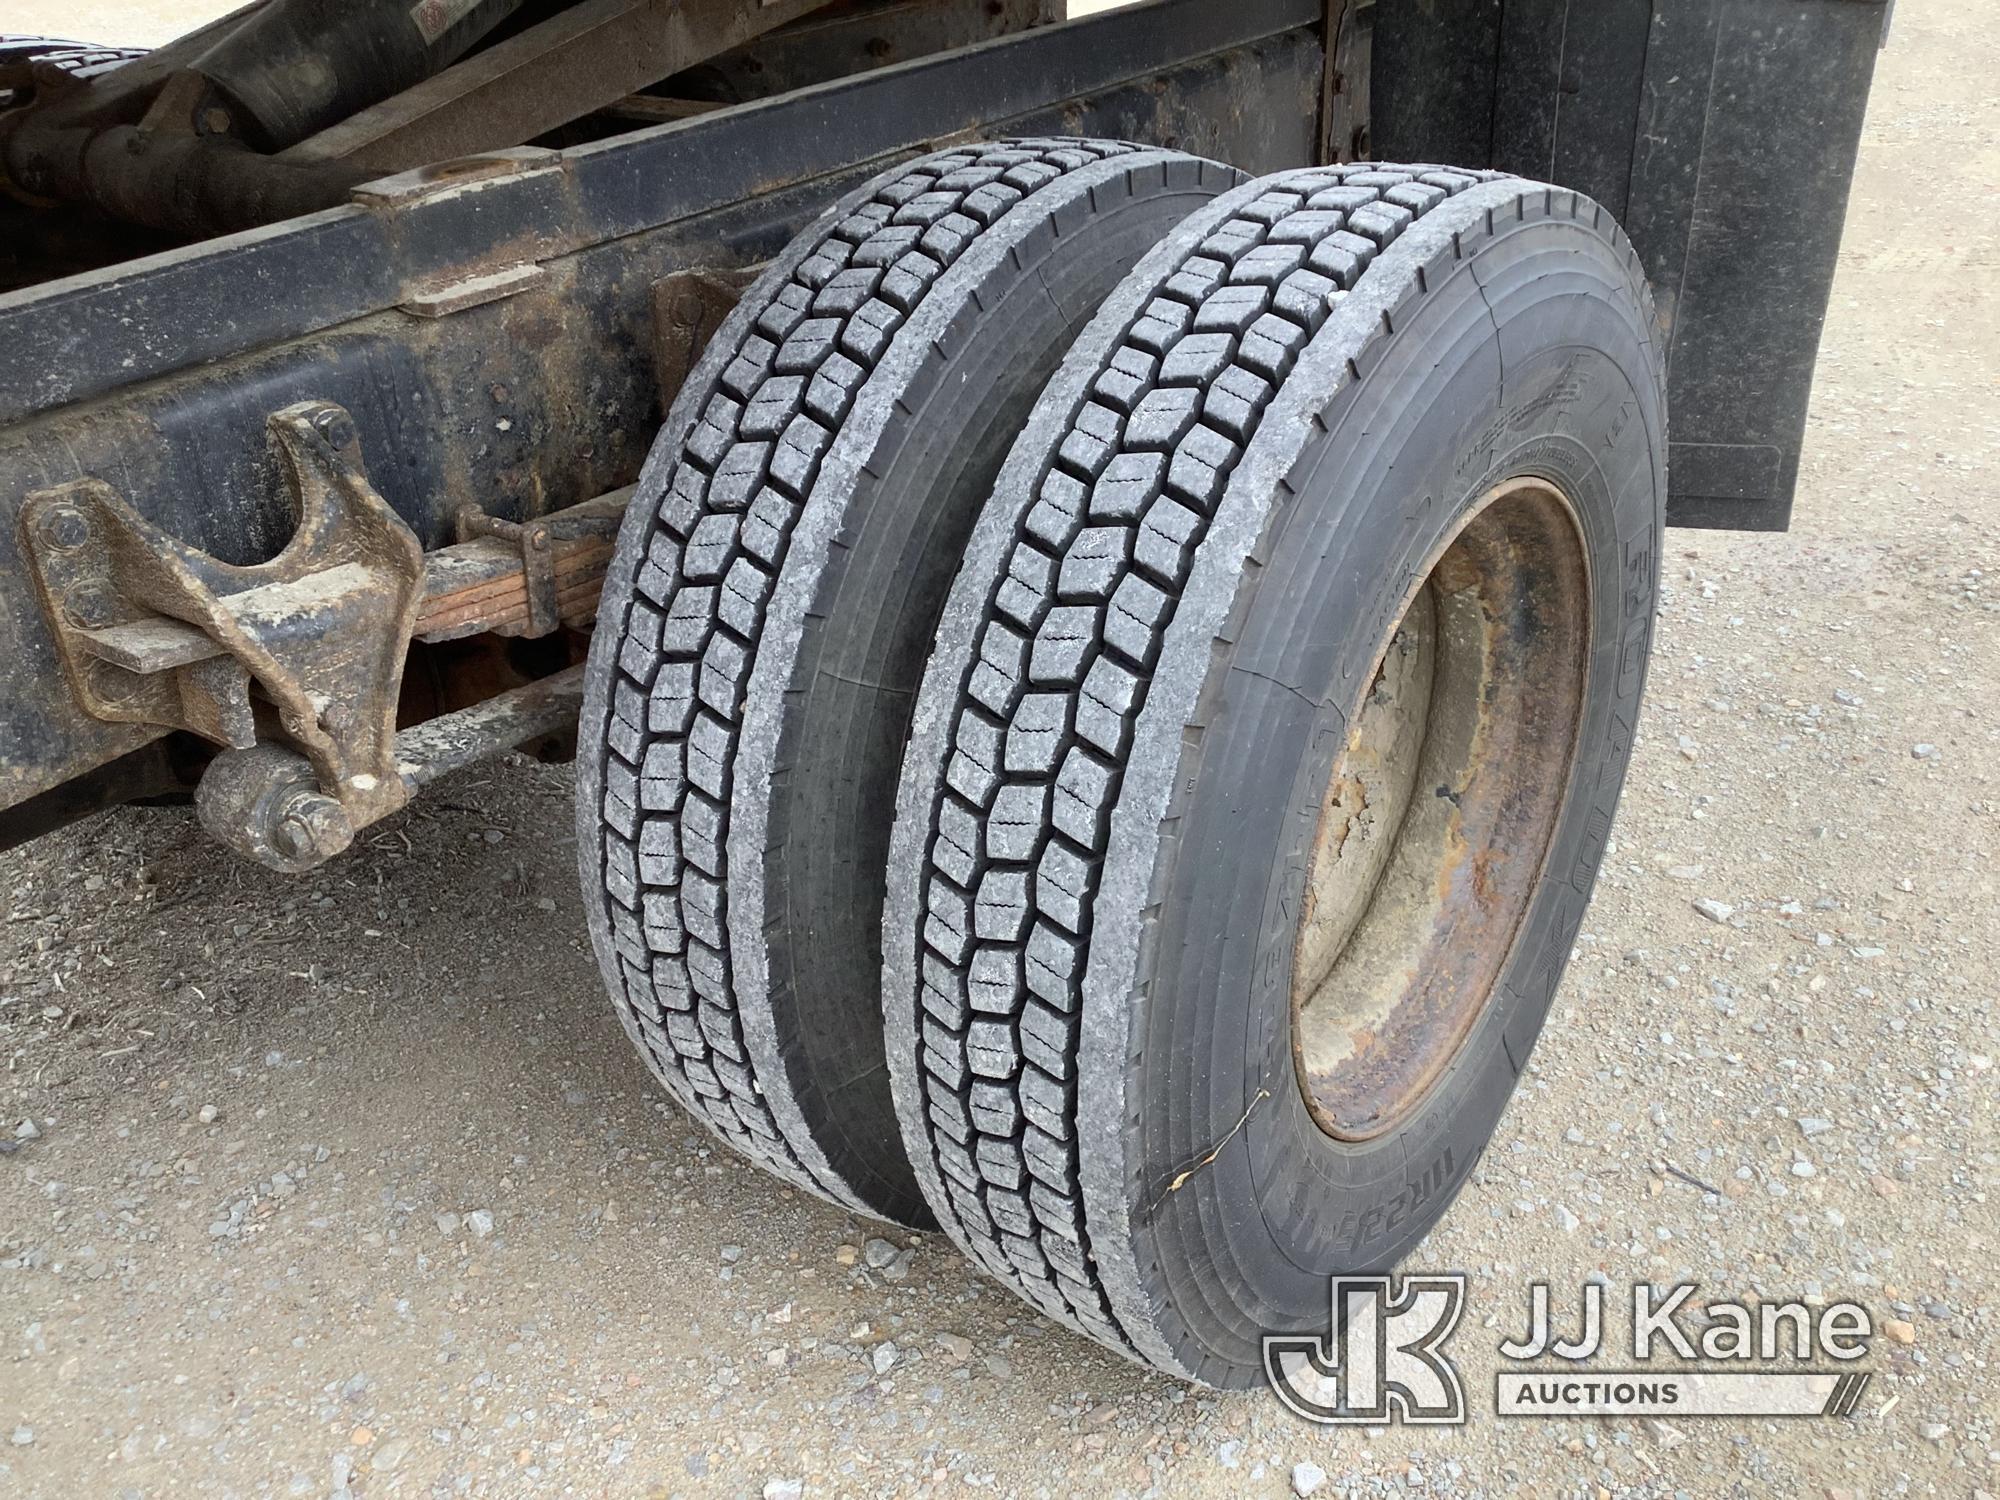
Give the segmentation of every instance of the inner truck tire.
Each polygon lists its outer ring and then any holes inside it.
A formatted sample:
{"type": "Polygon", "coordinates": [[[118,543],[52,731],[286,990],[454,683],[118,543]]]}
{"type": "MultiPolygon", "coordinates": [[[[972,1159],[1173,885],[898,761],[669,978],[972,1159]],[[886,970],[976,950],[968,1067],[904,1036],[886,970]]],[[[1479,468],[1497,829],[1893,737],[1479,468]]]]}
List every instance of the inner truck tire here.
{"type": "Polygon", "coordinates": [[[1605,211],[1577,194],[1489,174],[1371,165],[1283,173],[1242,186],[1194,216],[1138,265],[1080,337],[1027,422],[968,545],[915,710],[898,804],[884,926],[885,1020],[898,1111],[918,1180],[940,1224],[973,1259],[1049,1315],[1158,1370],[1224,1388],[1261,1380],[1261,1335],[1327,1336],[1330,1275],[1386,1271],[1431,1228],[1475,1166],[1537,1037],[1591,890],[1628,761],[1648,654],[1665,492],[1665,403],[1649,293],[1635,252],[1605,211]]]}
{"type": "Polygon", "coordinates": [[[1189,156],[1107,141],[1043,138],[957,147],[887,171],[833,206],[761,275],[717,333],[669,412],[622,527],[590,653],[579,762],[579,855],[595,947],[626,1030],[668,1089],[723,1139],[790,1182],[848,1208],[909,1224],[930,1222],[897,1129],[883,1055],[879,943],[884,861],[907,716],[963,541],[1019,426],[1076,332],[1146,249],[1242,175],[1189,156]]]}

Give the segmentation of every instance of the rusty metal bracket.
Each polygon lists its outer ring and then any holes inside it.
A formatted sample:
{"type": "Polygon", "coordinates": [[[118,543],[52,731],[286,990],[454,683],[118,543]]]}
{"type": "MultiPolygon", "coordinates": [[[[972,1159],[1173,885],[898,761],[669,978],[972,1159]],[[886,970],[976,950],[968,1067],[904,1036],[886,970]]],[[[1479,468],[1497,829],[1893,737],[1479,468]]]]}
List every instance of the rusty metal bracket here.
{"type": "Polygon", "coordinates": [[[564,624],[557,566],[557,543],[615,539],[622,513],[593,513],[545,516],[518,523],[493,516],[468,503],[455,513],[457,531],[461,544],[492,537],[518,549],[527,601],[526,623],[506,622],[489,626],[495,634],[533,638],[549,634],[564,624]]]}
{"type": "MultiPolygon", "coordinates": [[[[1348,0],[1323,0],[1322,40],[1323,57],[1316,130],[1316,161],[1328,165],[1353,159],[1357,144],[1347,70],[1353,45],[1354,13],[1359,7],[1348,0]]],[[[1365,113],[1358,123],[1365,128],[1365,113]]]]}
{"type": "MultiPolygon", "coordinates": [[[[426,596],[417,621],[416,639],[427,642],[449,641],[484,632],[514,636],[541,634],[533,622],[523,552],[491,532],[426,555],[426,596]]],[[[628,487],[537,518],[535,524],[547,528],[559,623],[574,628],[587,628],[595,614],[598,595],[620,521],[633,489],[628,487]]]]}
{"type": "Polygon", "coordinates": [[[506,632],[534,637],[548,634],[560,624],[556,577],[549,524],[539,521],[517,523],[488,515],[469,503],[456,513],[457,534],[462,543],[485,537],[493,537],[518,547],[527,597],[528,617],[525,627],[514,627],[506,632]]]}
{"type": "Polygon", "coordinates": [[[651,306],[654,326],[653,355],[663,408],[670,404],[717,330],[769,262],[761,262],[737,268],[697,267],[674,272],[655,281],[651,289],[651,306]]]}
{"type": "MultiPolygon", "coordinates": [[[[407,650],[425,593],[425,562],[418,539],[366,480],[355,424],[344,408],[305,401],[268,418],[269,441],[292,490],[298,522],[294,537],[273,560],[246,567],[224,563],[153,526],[102,480],[86,479],[32,495],[23,508],[23,549],[33,566],[67,674],[83,708],[98,718],[192,731],[237,753],[261,749],[260,741],[289,740],[310,769],[310,813],[291,831],[317,845],[342,847],[357,829],[401,807],[408,797],[395,755],[396,709],[407,650]]],[[[254,839],[243,851],[273,863],[254,839]]],[[[286,810],[265,808],[283,826],[286,810]]]]}
{"type": "MultiPolygon", "coordinates": [[[[152,523],[105,481],[91,477],[31,495],[22,508],[22,540],[69,684],[85,713],[110,722],[193,733],[224,748],[205,768],[194,799],[203,824],[225,845],[288,873],[312,868],[351,844],[356,831],[403,807],[418,786],[441,770],[495,753],[573,714],[576,689],[568,673],[398,735],[397,710],[405,661],[412,641],[442,642],[482,632],[536,638],[590,622],[630,488],[549,513],[510,520],[468,503],[453,512],[458,541],[430,554],[367,480],[355,425],[341,406],[312,400],[270,415],[267,438],[288,482],[298,523],[292,541],[271,561],[246,567],[224,563],[152,523]]],[[[657,344],[673,388],[761,267],[686,272],[656,284],[657,344]]]]}

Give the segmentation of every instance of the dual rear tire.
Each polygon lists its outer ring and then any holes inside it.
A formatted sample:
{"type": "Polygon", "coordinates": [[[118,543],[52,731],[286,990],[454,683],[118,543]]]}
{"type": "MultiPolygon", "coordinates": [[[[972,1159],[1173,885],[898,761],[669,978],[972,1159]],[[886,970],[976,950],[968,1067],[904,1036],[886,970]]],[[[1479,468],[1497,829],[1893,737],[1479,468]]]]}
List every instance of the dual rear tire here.
{"type": "Polygon", "coordinates": [[[1515,180],[1421,168],[1326,168],[1235,186],[1226,170],[1152,152],[1064,168],[1095,174],[1071,250],[1099,217],[1105,266],[1084,255],[1052,319],[980,282],[925,346],[890,344],[843,421],[891,386],[879,424],[832,428],[730,688],[704,697],[709,647],[736,634],[680,635],[689,543],[725,509],[671,510],[693,469],[710,497],[744,436],[692,446],[739,395],[723,379],[813,251],[787,256],[745,301],[677,406],[626,527],[594,651],[580,801],[585,884],[601,893],[595,937],[630,1033],[671,1086],[737,1146],[845,1206],[943,1228],[973,1259],[1053,1317],[1163,1371],[1225,1387],[1257,1381],[1265,1332],[1325,1332],[1328,1274],[1388,1269],[1430,1228],[1473,1168],[1539,1031],[1606,845],[1644,678],[1664,499],[1664,398],[1647,291],[1630,244],[1587,198],[1515,180]],[[713,832],[662,865],[649,824],[692,808],[713,832]],[[690,781],[698,730],[728,754],[705,788],[690,781]],[[658,896],[669,868],[694,884],[669,921],[658,896]],[[656,763],[715,805],[668,803],[656,763]]]}

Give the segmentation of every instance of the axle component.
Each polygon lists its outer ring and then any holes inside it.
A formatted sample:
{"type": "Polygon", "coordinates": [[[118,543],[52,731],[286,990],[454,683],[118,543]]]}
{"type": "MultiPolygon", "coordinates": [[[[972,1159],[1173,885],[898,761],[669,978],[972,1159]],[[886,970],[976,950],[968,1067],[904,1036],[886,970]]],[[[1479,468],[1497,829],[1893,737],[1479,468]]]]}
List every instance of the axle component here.
{"type": "MultiPolygon", "coordinates": [[[[462,544],[488,538],[502,542],[518,560],[526,607],[526,619],[480,620],[482,627],[500,634],[537,637],[551,633],[564,623],[561,585],[557,564],[558,544],[600,542],[605,557],[616,534],[621,512],[600,508],[585,514],[569,513],[516,522],[492,516],[469,504],[457,513],[456,522],[462,544]]],[[[602,562],[590,581],[601,582],[602,562]]],[[[572,560],[584,548],[568,549],[572,560]]]]}
{"type": "Polygon", "coordinates": [[[461,512],[462,542],[425,557],[414,533],[368,482],[353,421],[333,403],[309,400],[270,415],[268,435],[291,490],[298,526],[292,541],[271,561],[244,567],[221,562],[152,525],[101,479],[83,479],[30,497],[23,511],[23,539],[71,687],[86,712],[108,721],[187,731],[223,747],[197,787],[197,809],[208,830],[246,856],[287,872],[310,868],[346,848],[357,830],[403,807],[415,787],[446,770],[563,727],[581,692],[552,678],[415,728],[399,739],[396,720],[405,660],[412,640],[448,641],[480,632],[537,637],[591,619],[627,492],[619,492],[526,523],[461,512]]]}
{"type": "Polygon", "coordinates": [[[425,571],[420,543],[363,474],[358,435],[347,411],[328,402],[304,402],[276,412],[268,420],[269,440],[291,487],[299,523],[294,537],[273,560],[247,567],[224,563],[152,526],[100,479],[85,479],[32,497],[23,511],[26,545],[71,685],[88,713],[107,720],[186,730],[243,752],[277,735],[299,747],[321,792],[356,827],[399,809],[408,796],[394,767],[395,722],[403,665],[422,597],[425,571]]]}
{"type": "MultiPolygon", "coordinates": [[[[591,625],[631,486],[545,514],[508,518],[466,501],[451,516],[459,541],[425,555],[413,530],[376,492],[366,475],[354,422],[340,405],[317,399],[271,413],[266,426],[298,522],[291,542],[271,561],[243,568],[221,562],[149,521],[102,479],[89,477],[31,495],[22,509],[22,542],[70,688],[85,713],[107,722],[191,733],[223,748],[202,771],[195,802],[205,828],[240,853],[288,873],[310,868],[344,850],[359,829],[397,810],[428,780],[532,740],[569,735],[581,700],[580,669],[556,673],[397,733],[401,680],[411,643],[440,644],[482,634],[531,639],[591,625]]],[[[655,350],[662,387],[673,391],[758,270],[692,267],[655,283],[655,350]]],[[[134,762],[150,786],[173,758],[134,762]]],[[[178,769],[168,790],[187,785],[178,769]]]]}
{"type": "MultiPolygon", "coordinates": [[[[195,790],[196,811],[204,827],[215,839],[249,858],[284,873],[302,873],[343,852],[358,831],[343,805],[321,789],[309,760],[281,746],[261,742],[247,749],[223,751],[209,766],[195,790]]],[[[564,734],[575,724],[582,699],[583,667],[576,666],[401,732],[394,740],[395,776],[405,799],[439,776],[489,759],[533,740],[564,734]]]]}

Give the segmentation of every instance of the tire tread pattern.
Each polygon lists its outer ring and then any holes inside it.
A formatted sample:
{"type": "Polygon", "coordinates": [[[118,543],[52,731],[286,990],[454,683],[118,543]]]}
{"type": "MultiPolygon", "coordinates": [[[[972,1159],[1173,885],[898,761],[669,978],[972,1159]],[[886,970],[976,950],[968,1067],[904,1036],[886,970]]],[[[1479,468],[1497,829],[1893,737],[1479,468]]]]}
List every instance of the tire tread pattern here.
{"type": "Polygon", "coordinates": [[[601,618],[602,734],[579,814],[584,871],[601,877],[601,919],[593,923],[601,963],[623,1027],[666,1088],[724,1141],[794,1185],[869,1213],[808,1142],[791,1141],[769,1106],[744,1034],[729,958],[726,850],[734,765],[751,667],[790,536],[844,418],[920,301],[974,240],[1024,199],[1068,173],[1140,148],[1112,141],[1036,138],[966,146],[927,157],[875,180],[826,217],[788,273],[760,280],[747,297],[753,313],[737,342],[696,369],[685,436],[649,502],[642,535],[621,535],[620,548],[637,547],[631,596],[601,618]]]}
{"type": "Polygon", "coordinates": [[[922,1119],[902,1119],[920,1179],[944,1228],[976,1262],[1051,1317],[1137,1357],[1094,1267],[1080,1183],[1076,1066],[1091,907],[1123,770],[1154,662],[1207,525],[1264,409],[1336,300],[1354,290],[1374,258],[1431,208],[1497,173],[1362,164],[1287,173],[1240,192],[1234,214],[1193,240],[1153,288],[1073,409],[1048,431],[1031,500],[987,598],[980,635],[944,720],[942,758],[911,909],[888,919],[915,924],[916,994],[890,994],[888,1004],[916,1008],[904,1045],[920,1087],[922,1119]]]}

